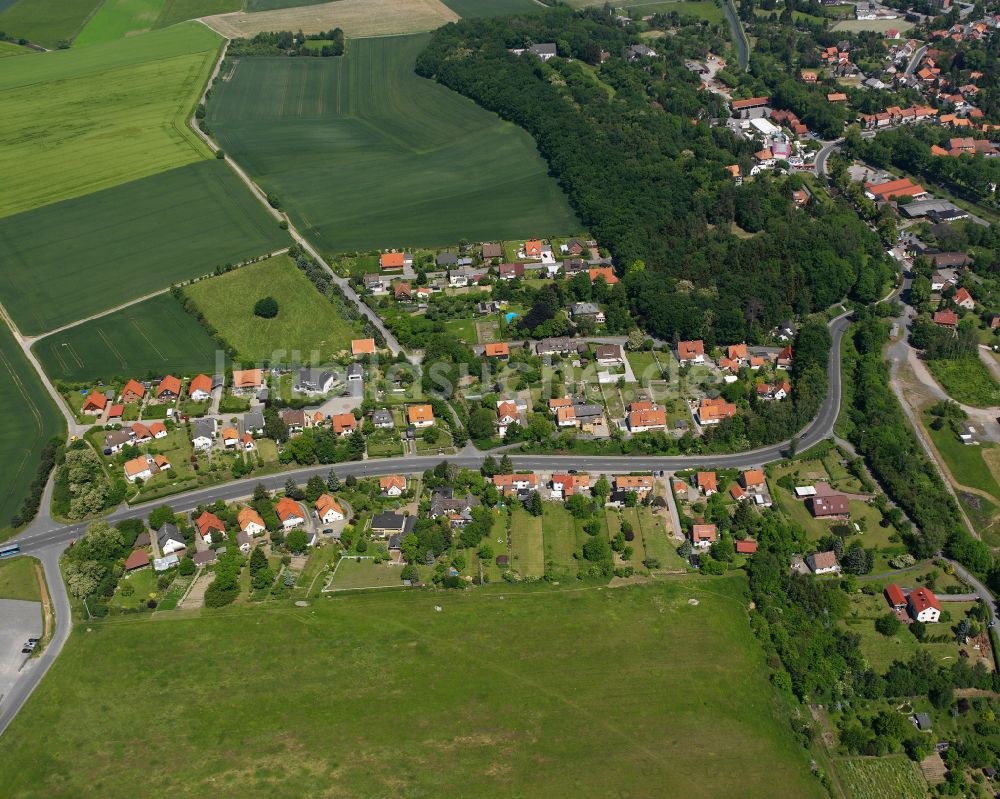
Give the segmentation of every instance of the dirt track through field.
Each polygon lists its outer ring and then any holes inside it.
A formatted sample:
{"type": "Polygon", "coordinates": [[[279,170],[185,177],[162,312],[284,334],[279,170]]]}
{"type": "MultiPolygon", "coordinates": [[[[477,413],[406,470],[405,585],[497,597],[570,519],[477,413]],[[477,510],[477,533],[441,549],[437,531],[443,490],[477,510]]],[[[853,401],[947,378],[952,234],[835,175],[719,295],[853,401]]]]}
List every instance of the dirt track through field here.
{"type": "Polygon", "coordinates": [[[238,12],[205,17],[202,21],[217,32],[229,38],[251,37],[263,31],[290,30],[313,34],[339,27],[350,37],[373,37],[430,31],[460,18],[438,0],[337,0],[333,2],[316,5],[252,13],[238,12]]]}

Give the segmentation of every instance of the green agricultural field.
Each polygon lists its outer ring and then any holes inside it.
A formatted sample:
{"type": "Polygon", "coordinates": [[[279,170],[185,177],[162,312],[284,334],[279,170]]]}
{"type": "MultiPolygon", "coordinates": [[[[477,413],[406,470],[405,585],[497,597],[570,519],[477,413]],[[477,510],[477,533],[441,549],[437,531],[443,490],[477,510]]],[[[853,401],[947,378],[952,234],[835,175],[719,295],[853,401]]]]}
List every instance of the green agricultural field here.
{"type": "Polygon", "coordinates": [[[35,568],[38,561],[30,557],[16,557],[0,562],[0,598],[31,601],[40,601],[40,590],[35,568]]]}
{"type": "Polygon", "coordinates": [[[100,793],[103,799],[135,799],[137,785],[150,786],[146,795],[179,797],[378,796],[577,797],[772,797],[815,799],[826,795],[789,728],[786,708],[768,684],[766,664],[746,618],[743,577],[715,580],[682,577],[666,582],[615,590],[547,591],[487,590],[430,595],[421,591],[363,592],[316,599],[309,608],[239,606],[190,618],[120,619],[81,624],[0,745],[0,777],[7,797],[56,799],[100,793]],[[281,675],[264,686],[236,667],[252,652],[254,674],[281,675]],[[174,675],[204,672],[213,678],[186,680],[181,702],[174,675]],[[126,730],[128,735],[95,735],[95,730],[126,730]]]}
{"type": "Polygon", "coordinates": [[[358,337],[358,332],[314,286],[288,256],[277,256],[218,277],[196,282],[184,290],[208,321],[242,358],[250,360],[299,359],[311,362],[322,360],[350,347],[350,339],[358,337]],[[253,314],[255,302],[267,296],[273,297],[279,305],[278,315],[272,319],[263,319],[253,314]]]}
{"type": "Polygon", "coordinates": [[[101,380],[108,381],[115,377],[130,377],[161,376],[166,373],[192,375],[201,372],[212,374],[217,371],[215,356],[218,347],[199,322],[171,294],[166,293],[135,304],[116,312],[42,339],[32,349],[50,378],[70,382],[101,380]]]}
{"type": "Polygon", "coordinates": [[[47,392],[7,327],[0,325],[0,418],[7,420],[0,427],[0,539],[13,514],[18,512],[32,482],[39,464],[41,448],[51,436],[64,434],[65,428],[64,418],[47,392]]]}
{"type": "Polygon", "coordinates": [[[540,6],[533,0],[441,0],[445,5],[461,17],[466,18],[499,16],[515,14],[522,14],[541,10],[540,6]]]}
{"type": "Polygon", "coordinates": [[[280,199],[301,231],[327,253],[392,246],[432,246],[468,239],[520,238],[576,230],[581,227],[528,135],[522,130],[477,107],[473,102],[413,73],[415,58],[428,41],[425,35],[354,40],[346,57],[321,59],[241,58],[232,78],[216,89],[208,109],[209,125],[226,151],[280,199]]]}
{"type": "Polygon", "coordinates": [[[23,333],[37,334],[89,316],[184,280],[210,273],[217,267],[281,249],[289,239],[225,163],[213,159],[0,220],[0,288],[7,310],[23,333]]]}
{"type": "Polygon", "coordinates": [[[0,132],[0,167],[6,179],[0,198],[0,217],[120,184],[210,157],[207,149],[185,123],[210,72],[222,39],[198,22],[116,41],[44,54],[30,59],[10,58],[0,60],[0,117],[6,121],[0,132]]]}
{"type": "Polygon", "coordinates": [[[23,38],[47,48],[54,48],[61,42],[72,40],[80,31],[100,4],[101,0],[16,0],[13,4],[0,2],[0,30],[15,38],[23,38]]]}
{"type": "MultiPolygon", "coordinates": [[[[216,14],[238,11],[242,9],[242,0],[166,0],[162,12],[157,20],[156,27],[164,27],[188,20],[216,14]]],[[[296,5],[305,5],[305,2],[297,2],[296,5]]]]}
{"type": "Polygon", "coordinates": [[[73,43],[77,47],[117,40],[152,30],[156,24],[166,0],[104,0],[98,9],[73,43]]]}

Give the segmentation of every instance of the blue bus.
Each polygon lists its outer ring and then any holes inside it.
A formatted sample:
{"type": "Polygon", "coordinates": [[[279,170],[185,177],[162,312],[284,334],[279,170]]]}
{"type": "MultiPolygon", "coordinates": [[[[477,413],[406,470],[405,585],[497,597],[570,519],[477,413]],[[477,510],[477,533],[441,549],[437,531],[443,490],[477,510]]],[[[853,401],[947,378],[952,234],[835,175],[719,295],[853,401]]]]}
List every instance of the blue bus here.
{"type": "Polygon", "coordinates": [[[0,545],[0,559],[14,556],[20,554],[20,547],[16,544],[10,544],[8,545],[0,545]]]}

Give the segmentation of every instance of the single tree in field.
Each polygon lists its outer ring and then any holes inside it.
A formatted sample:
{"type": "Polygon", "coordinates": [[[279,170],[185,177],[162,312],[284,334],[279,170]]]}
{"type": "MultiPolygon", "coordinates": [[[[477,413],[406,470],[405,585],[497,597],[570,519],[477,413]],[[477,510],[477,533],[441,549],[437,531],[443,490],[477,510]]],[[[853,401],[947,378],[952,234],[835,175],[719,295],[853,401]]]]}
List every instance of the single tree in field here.
{"type": "Polygon", "coordinates": [[[279,307],[277,302],[272,296],[267,296],[257,301],[254,306],[254,314],[259,317],[269,319],[276,317],[278,313],[279,307]]]}

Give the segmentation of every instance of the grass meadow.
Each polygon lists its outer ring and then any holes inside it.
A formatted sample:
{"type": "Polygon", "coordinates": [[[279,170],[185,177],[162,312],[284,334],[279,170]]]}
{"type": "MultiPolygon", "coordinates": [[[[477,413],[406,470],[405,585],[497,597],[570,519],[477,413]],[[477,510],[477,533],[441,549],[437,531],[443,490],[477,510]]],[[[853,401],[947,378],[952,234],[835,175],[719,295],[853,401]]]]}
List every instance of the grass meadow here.
{"type": "Polygon", "coordinates": [[[21,46],[12,42],[0,41],[0,58],[3,58],[34,53],[35,51],[29,48],[21,46]]]}
{"type": "Polygon", "coordinates": [[[39,585],[34,566],[39,562],[35,558],[27,557],[17,557],[0,561],[0,598],[30,601],[40,601],[40,592],[39,585]]]}
{"type": "Polygon", "coordinates": [[[218,86],[208,107],[208,122],[225,150],[280,199],[305,236],[327,253],[392,246],[428,246],[460,241],[547,236],[581,227],[527,133],[458,95],[413,73],[414,60],[428,39],[425,35],[354,40],[346,57],[321,59],[241,59],[231,80],[218,86]]]}
{"type": "Polygon", "coordinates": [[[137,783],[146,797],[424,796],[533,797],[772,797],[779,785],[783,795],[811,799],[826,795],[808,769],[808,754],[794,742],[780,701],[768,685],[765,661],[747,623],[743,577],[716,580],[682,577],[646,586],[611,590],[524,591],[508,586],[462,593],[382,592],[327,596],[302,609],[287,604],[156,618],[127,618],[82,624],[0,744],[0,777],[7,796],[56,798],[99,794],[106,799],[133,799],[137,783]],[[179,692],[178,675],[211,675],[184,680],[179,692]]]}
{"type": "Polygon", "coordinates": [[[201,372],[212,374],[216,371],[215,354],[218,346],[197,320],[185,310],[176,298],[167,292],[105,316],[42,339],[32,349],[51,379],[69,382],[103,380],[107,382],[115,377],[138,378],[148,375],[161,376],[167,373],[191,375],[201,372]]]}
{"type": "Polygon", "coordinates": [[[336,307],[319,293],[302,271],[297,268],[288,256],[282,255],[240,268],[224,275],[196,282],[185,288],[185,292],[209,322],[243,359],[256,361],[276,358],[275,351],[284,351],[286,357],[313,362],[312,352],[318,352],[321,359],[327,359],[337,352],[350,348],[350,340],[359,334],[337,311],[336,307]],[[253,310],[255,302],[269,295],[277,301],[280,310],[274,319],[265,319],[255,316],[253,310]]]}
{"type": "Polygon", "coordinates": [[[48,439],[65,432],[64,418],[6,326],[0,324],[0,419],[5,420],[0,426],[0,525],[0,536],[14,514],[18,511],[39,466],[41,448],[48,439]]]}
{"type": "Polygon", "coordinates": [[[221,45],[219,37],[199,23],[192,23],[117,41],[43,54],[37,57],[0,59],[0,117],[6,121],[0,131],[0,169],[5,177],[4,191],[0,195],[0,217],[93,192],[210,157],[209,151],[185,124],[221,45]]]}
{"type": "Polygon", "coordinates": [[[72,40],[80,31],[100,4],[101,0],[16,0],[12,3],[0,3],[0,30],[14,38],[23,38],[47,48],[55,48],[60,42],[72,40]]]}
{"type": "Polygon", "coordinates": [[[176,283],[212,272],[217,266],[240,261],[285,247],[289,239],[225,163],[213,159],[0,220],[0,288],[8,311],[24,334],[37,334],[83,318],[176,283]]]}
{"type": "Polygon", "coordinates": [[[987,367],[976,355],[966,358],[951,360],[941,359],[929,360],[925,362],[930,372],[950,397],[960,403],[977,407],[993,407],[1000,404],[1000,386],[987,367]]]}
{"type": "Polygon", "coordinates": [[[328,2],[328,0],[246,0],[245,5],[245,10],[249,12],[254,12],[267,11],[295,7],[314,5],[321,3],[328,2]]]}

